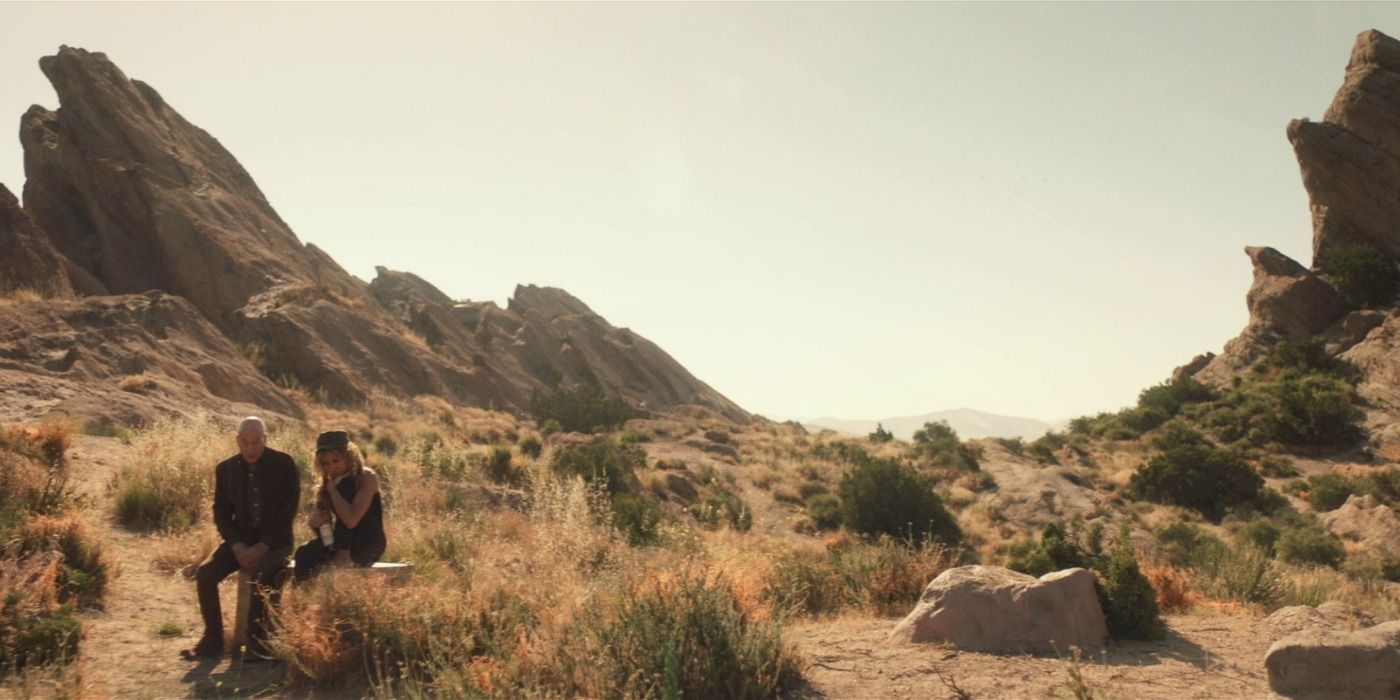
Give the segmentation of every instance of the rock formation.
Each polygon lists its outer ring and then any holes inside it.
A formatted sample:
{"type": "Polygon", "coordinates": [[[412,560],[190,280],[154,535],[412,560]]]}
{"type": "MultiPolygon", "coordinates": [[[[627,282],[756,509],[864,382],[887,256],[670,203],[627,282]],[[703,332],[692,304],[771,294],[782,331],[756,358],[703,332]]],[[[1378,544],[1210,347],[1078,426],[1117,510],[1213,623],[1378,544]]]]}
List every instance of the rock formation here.
{"type": "Polygon", "coordinates": [[[87,294],[106,293],[101,283],[73,264],[54,248],[47,234],[23,211],[14,195],[0,184],[0,249],[5,252],[0,261],[0,293],[15,290],[29,290],[42,297],[70,296],[76,292],[87,294]]]}
{"type": "Polygon", "coordinates": [[[333,404],[362,405],[376,390],[399,396],[438,395],[455,404],[523,412],[533,392],[592,381],[640,406],[656,409],[695,404],[742,422],[752,416],[694,377],[660,349],[626,329],[615,328],[563,290],[521,286],[505,311],[493,304],[457,303],[417,276],[382,269],[371,285],[351,276],[322,251],[300,241],[276,213],[247,172],[213,137],[185,120],[149,86],[129,79],[102,54],[64,47],[39,63],[60,98],[59,110],[30,107],[20,124],[27,179],[22,212],[0,192],[0,243],[9,241],[25,256],[0,269],[17,287],[52,283],[56,294],[138,294],[154,289],[184,298],[230,340],[254,351],[266,376],[299,384],[333,404]],[[42,280],[23,278],[24,270],[40,271],[42,280]]]}
{"type": "Polygon", "coordinates": [[[1320,123],[1300,119],[1289,124],[1287,133],[1298,159],[1311,204],[1314,230],[1313,249],[1315,266],[1322,251],[1338,243],[1367,243],[1400,260],[1400,168],[1400,42],[1373,29],[1359,34],[1346,69],[1345,80],[1320,123]]]}
{"type": "Polygon", "coordinates": [[[1400,621],[1394,621],[1355,631],[1309,629],[1284,637],[1270,647],[1264,660],[1271,689],[1280,694],[1291,697],[1346,698],[1375,698],[1394,697],[1400,690],[1400,621]]]}
{"type": "Polygon", "coordinates": [[[220,332],[183,298],[154,291],[145,294],[44,300],[0,305],[0,422],[26,421],[42,415],[67,416],[99,426],[105,423],[138,425],[158,416],[184,412],[195,406],[230,413],[274,412],[297,418],[301,410],[273,383],[258,372],[220,332]]]}
{"type": "Polygon", "coordinates": [[[1341,602],[1331,601],[1315,607],[1306,605],[1290,606],[1281,608],[1268,616],[1265,622],[1272,632],[1275,640],[1295,633],[1312,630],[1348,631],[1377,624],[1377,620],[1365,610],[1341,602]]]}
{"type": "Polygon", "coordinates": [[[948,569],[928,584],[914,610],[900,622],[890,634],[890,640],[905,642],[946,642],[963,649],[1008,653],[1068,654],[1072,645],[1086,651],[1101,649],[1107,640],[1106,620],[1095,593],[1094,574],[1086,569],[1070,569],[1047,574],[1039,579],[1002,568],[973,565],[948,569]]]}
{"type": "Polygon", "coordinates": [[[1340,538],[1361,548],[1384,553],[1400,553],[1400,519],[1394,509],[1377,501],[1373,496],[1353,494],[1340,508],[1321,514],[1320,521],[1340,538]]]}

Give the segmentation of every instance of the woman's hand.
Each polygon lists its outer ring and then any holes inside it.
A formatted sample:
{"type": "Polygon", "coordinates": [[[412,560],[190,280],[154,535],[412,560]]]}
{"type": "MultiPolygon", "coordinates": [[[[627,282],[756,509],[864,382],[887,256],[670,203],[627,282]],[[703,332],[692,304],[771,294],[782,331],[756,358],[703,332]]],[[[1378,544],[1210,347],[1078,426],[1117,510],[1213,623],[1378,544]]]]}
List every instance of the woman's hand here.
{"type": "Polygon", "coordinates": [[[308,525],[313,529],[317,529],[321,526],[331,522],[331,518],[330,514],[323,510],[315,510],[308,519],[308,525]]]}

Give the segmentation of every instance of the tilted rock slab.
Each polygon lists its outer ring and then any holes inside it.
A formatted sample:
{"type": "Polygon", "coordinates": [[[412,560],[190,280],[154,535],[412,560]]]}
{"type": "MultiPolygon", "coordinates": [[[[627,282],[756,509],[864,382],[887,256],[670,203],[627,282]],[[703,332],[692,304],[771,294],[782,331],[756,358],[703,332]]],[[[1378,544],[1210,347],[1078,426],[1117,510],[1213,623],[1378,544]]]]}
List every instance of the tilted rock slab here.
{"type": "Polygon", "coordinates": [[[1359,34],[1347,65],[1344,82],[1320,122],[1297,120],[1288,125],[1287,133],[1299,162],[1304,185],[1308,192],[1314,228],[1313,249],[1315,266],[1323,249],[1338,243],[1369,243],[1393,258],[1400,258],[1400,144],[1400,42],[1374,29],[1359,34]]]}
{"type": "Polygon", "coordinates": [[[1106,619],[1096,596],[1093,572],[1080,568],[1062,570],[1037,578],[1003,568],[975,565],[948,569],[928,584],[914,610],[896,626],[889,636],[891,641],[948,643],[962,649],[1001,653],[1069,654],[1071,646],[1086,650],[1102,649],[1107,639],[1106,619]]]}
{"type": "Polygon", "coordinates": [[[1264,659],[1271,690],[1292,697],[1347,698],[1388,698],[1400,694],[1400,621],[1392,621],[1357,631],[1305,630],[1280,639],[1269,648],[1264,659]]]}

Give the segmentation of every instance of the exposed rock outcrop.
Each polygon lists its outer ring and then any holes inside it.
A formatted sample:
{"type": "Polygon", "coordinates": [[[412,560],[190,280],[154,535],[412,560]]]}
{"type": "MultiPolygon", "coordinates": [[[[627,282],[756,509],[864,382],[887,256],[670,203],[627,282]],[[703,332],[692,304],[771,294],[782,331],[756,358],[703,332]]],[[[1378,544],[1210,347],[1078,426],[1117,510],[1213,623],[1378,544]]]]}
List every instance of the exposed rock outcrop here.
{"type": "Polygon", "coordinates": [[[40,296],[51,297],[71,296],[75,293],[90,294],[104,294],[105,290],[100,283],[57,251],[53,246],[48,236],[22,209],[17,199],[4,185],[0,185],[0,251],[5,251],[0,260],[0,292],[22,289],[31,290],[40,296]]]}
{"type": "Polygon", "coordinates": [[[317,247],[302,243],[276,213],[247,172],[213,137],[184,119],[149,86],[129,79],[102,54],[64,47],[39,63],[60,98],[58,111],[33,106],[22,118],[21,139],[25,154],[25,212],[0,202],[0,235],[22,241],[30,258],[54,251],[58,258],[38,260],[33,267],[60,281],[60,292],[125,294],[159,290],[183,297],[229,338],[255,351],[265,375],[292,380],[334,404],[363,404],[376,390],[403,396],[434,394],[457,404],[512,411],[525,410],[532,392],[591,381],[639,406],[657,409],[694,404],[744,422],[750,415],[701,382],[653,344],[625,329],[615,328],[563,290],[521,286],[505,311],[493,304],[457,303],[417,276],[381,269],[373,285],[354,278],[317,247]],[[72,268],[64,287],[62,270],[72,268]]]}
{"type": "Polygon", "coordinates": [[[1331,601],[1315,607],[1303,605],[1284,607],[1269,615],[1265,622],[1272,631],[1275,640],[1295,633],[1312,630],[1348,631],[1375,625],[1377,621],[1371,614],[1362,609],[1341,602],[1331,601]]]}
{"type": "Polygon", "coordinates": [[[1400,690],[1400,621],[1394,621],[1355,631],[1310,629],[1287,636],[1274,643],[1266,653],[1265,664],[1271,689],[1280,694],[1293,697],[1342,698],[1377,698],[1394,697],[1400,690]]]}
{"type": "Polygon", "coordinates": [[[948,569],[928,584],[914,610],[900,622],[890,634],[890,640],[904,642],[947,642],[963,649],[1008,653],[1068,654],[1072,645],[1086,651],[1101,649],[1107,640],[1106,620],[1095,593],[1093,572],[1081,568],[1058,571],[1036,578],[1002,568],[973,565],[948,569]]]}
{"type": "Polygon", "coordinates": [[[1320,519],[1325,526],[1344,540],[1374,551],[1400,554],[1400,519],[1392,508],[1375,500],[1374,496],[1368,495],[1351,495],[1340,508],[1321,514],[1320,519]]]}
{"type": "Polygon", "coordinates": [[[1339,243],[1367,243],[1400,260],[1400,137],[1400,42],[1373,29],[1359,34],[1347,66],[1345,80],[1320,123],[1300,119],[1289,124],[1287,132],[1300,164],[1304,185],[1309,194],[1314,228],[1313,249],[1315,266],[1323,249],[1339,243]]]}
{"type": "Polygon", "coordinates": [[[0,422],[27,420],[45,416],[67,416],[90,424],[117,423],[135,426],[156,417],[184,412],[195,406],[228,413],[274,412],[293,417],[302,415],[299,407],[261,373],[185,299],[155,291],[144,294],[49,300],[0,305],[0,422]]]}

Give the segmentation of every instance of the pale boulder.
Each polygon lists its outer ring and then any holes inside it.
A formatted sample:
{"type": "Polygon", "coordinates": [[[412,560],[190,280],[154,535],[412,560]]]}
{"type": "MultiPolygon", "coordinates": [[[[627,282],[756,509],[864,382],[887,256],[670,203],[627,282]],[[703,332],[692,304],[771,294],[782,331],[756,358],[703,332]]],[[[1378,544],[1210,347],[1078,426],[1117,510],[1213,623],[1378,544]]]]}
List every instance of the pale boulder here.
{"type": "Polygon", "coordinates": [[[963,649],[992,652],[1066,654],[1073,646],[1087,651],[1102,648],[1107,640],[1106,620],[1095,591],[1094,574],[1081,567],[1050,573],[1038,578],[1006,569],[973,565],[949,569],[929,583],[914,610],[889,634],[892,641],[909,643],[922,642],[947,643],[963,649]]]}
{"type": "Polygon", "coordinates": [[[1373,698],[1395,697],[1400,691],[1400,621],[1392,621],[1357,631],[1344,631],[1328,629],[1309,629],[1284,637],[1273,644],[1266,654],[1265,663],[1270,686],[1273,691],[1290,697],[1373,698]]]}

